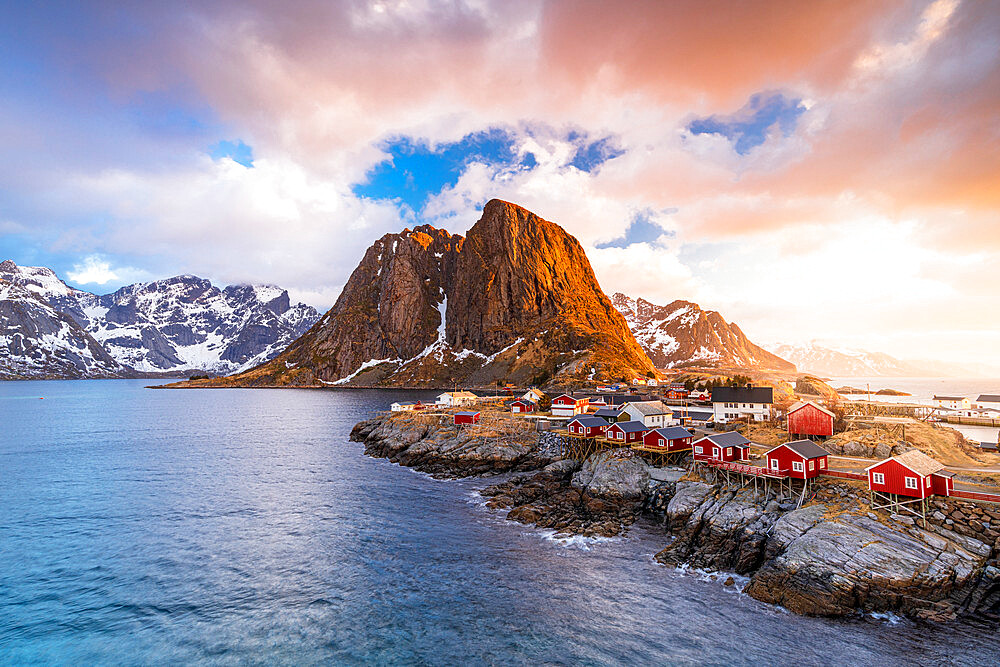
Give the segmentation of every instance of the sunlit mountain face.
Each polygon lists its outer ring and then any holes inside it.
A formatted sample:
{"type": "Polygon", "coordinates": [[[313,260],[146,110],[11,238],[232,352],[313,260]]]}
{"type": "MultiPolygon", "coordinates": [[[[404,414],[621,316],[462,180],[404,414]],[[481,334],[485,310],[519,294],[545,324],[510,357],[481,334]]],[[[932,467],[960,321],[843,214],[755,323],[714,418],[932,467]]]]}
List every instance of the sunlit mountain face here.
{"type": "Polygon", "coordinates": [[[820,338],[832,348],[877,350],[898,358],[1000,367],[1000,293],[992,287],[1000,270],[1000,161],[995,124],[1000,104],[1000,13],[990,1],[923,0],[907,3],[738,3],[719,13],[687,0],[668,3],[295,3],[178,3],[113,8],[95,4],[7,4],[0,9],[3,154],[0,158],[0,260],[51,268],[73,288],[100,295],[167,276],[198,275],[217,285],[274,284],[323,312],[334,304],[364,251],[383,235],[426,224],[464,235],[491,198],[510,201],[563,225],[582,245],[604,292],[639,295],[655,304],[686,300],[735,320],[749,340],[803,345],[820,338]]]}

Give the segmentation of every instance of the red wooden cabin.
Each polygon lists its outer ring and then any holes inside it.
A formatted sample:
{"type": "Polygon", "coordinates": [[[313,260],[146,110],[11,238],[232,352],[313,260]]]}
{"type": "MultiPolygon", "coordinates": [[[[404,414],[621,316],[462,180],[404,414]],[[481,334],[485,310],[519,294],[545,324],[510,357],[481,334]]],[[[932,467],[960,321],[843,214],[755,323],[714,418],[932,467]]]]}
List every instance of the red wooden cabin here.
{"type": "Polygon", "coordinates": [[[811,401],[798,402],[790,408],[787,414],[787,430],[790,435],[809,436],[832,436],[834,432],[834,424],[835,416],[833,412],[811,401]]]}
{"type": "Polygon", "coordinates": [[[597,437],[603,435],[608,427],[608,422],[599,417],[589,415],[576,417],[568,422],[567,429],[570,434],[586,437],[597,437]]]}
{"type": "Polygon", "coordinates": [[[790,477],[796,479],[811,479],[826,471],[829,453],[817,444],[809,440],[796,440],[779,445],[766,453],[767,467],[773,471],[787,472],[790,477]]]}
{"type": "Polygon", "coordinates": [[[481,413],[477,411],[462,411],[454,414],[454,425],[476,424],[480,423],[481,413]]]}
{"type": "Polygon", "coordinates": [[[738,432],[734,431],[707,436],[693,443],[693,458],[698,461],[734,461],[745,447],[749,447],[750,441],[738,432]]]}
{"type": "Polygon", "coordinates": [[[609,426],[605,432],[607,438],[616,442],[629,443],[641,442],[647,429],[642,422],[634,421],[618,422],[609,426]]]}
{"type": "Polygon", "coordinates": [[[643,446],[650,448],[661,448],[666,452],[683,451],[690,450],[693,438],[693,434],[689,431],[681,427],[668,427],[664,428],[660,428],[649,431],[643,436],[643,446]]]}
{"type": "Polygon", "coordinates": [[[537,405],[532,401],[525,399],[517,399],[511,403],[511,410],[513,414],[524,413],[529,413],[533,412],[537,409],[537,405]]]}
{"type": "Polygon", "coordinates": [[[950,496],[953,489],[952,474],[944,470],[942,464],[918,450],[912,450],[875,464],[866,469],[870,491],[874,492],[899,495],[917,498],[926,498],[932,495],[950,496]]]}

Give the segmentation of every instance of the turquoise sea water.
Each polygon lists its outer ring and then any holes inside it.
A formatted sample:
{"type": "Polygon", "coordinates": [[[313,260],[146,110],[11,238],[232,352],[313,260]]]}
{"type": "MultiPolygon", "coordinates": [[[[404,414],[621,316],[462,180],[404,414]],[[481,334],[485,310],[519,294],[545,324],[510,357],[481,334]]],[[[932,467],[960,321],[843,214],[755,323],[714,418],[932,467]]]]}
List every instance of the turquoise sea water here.
{"type": "Polygon", "coordinates": [[[651,560],[669,539],[655,529],[637,528],[627,538],[603,541],[555,540],[543,532],[505,521],[476,500],[485,480],[440,481],[367,456],[346,438],[353,423],[411,393],[291,390],[148,390],[145,381],[0,382],[0,663],[111,664],[539,664],[831,664],[919,663],[996,664],[1000,643],[994,631],[962,627],[932,627],[906,621],[865,618],[843,621],[803,618],[757,602],[698,573],[669,570],[651,560]]]}

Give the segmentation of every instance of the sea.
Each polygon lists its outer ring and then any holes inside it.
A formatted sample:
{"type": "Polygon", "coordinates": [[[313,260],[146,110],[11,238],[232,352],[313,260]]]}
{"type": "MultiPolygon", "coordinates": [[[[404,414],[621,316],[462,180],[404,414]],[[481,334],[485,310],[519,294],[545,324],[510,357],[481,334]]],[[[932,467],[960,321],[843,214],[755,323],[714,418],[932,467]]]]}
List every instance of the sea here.
{"type": "Polygon", "coordinates": [[[930,625],[885,615],[833,620],[798,616],[747,597],[722,574],[663,567],[652,558],[670,539],[656,526],[641,524],[619,539],[564,538],[510,521],[485,507],[477,492],[490,480],[443,481],[366,455],[347,438],[354,423],[400,399],[427,398],[428,394],[361,390],[159,390],[144,388],[150,381],[0,382],[0,664],[130,665],[191,664],[233,665],[392,664],[459,665],[748,665],[997,664],[1000,640],[996,631],[963,625],[930,625]]]}
{"type": "MultiPolygon", "coordinates": [[[[866,394],[850,395],[852,399],[892,403],[913,403],[934,406],[933,396],[937,395],[969,397],[973,402],[981,394],[1000,394],[1000,378],[966,378],[910,377],[890,378],[884,377],[839,377],[826,380],[834,389],[846,386],[873,392],[870,396],[866,394]],[[877,395],[873,393],[881,389],[892,389],[910,394],[909,396],[895,396],[877,395]]],[[[975,441],[996,443],[1000,434],[1000,428],[993,427],[947,424],[948,427],[959,431],[968,439],[975,441]]]]}

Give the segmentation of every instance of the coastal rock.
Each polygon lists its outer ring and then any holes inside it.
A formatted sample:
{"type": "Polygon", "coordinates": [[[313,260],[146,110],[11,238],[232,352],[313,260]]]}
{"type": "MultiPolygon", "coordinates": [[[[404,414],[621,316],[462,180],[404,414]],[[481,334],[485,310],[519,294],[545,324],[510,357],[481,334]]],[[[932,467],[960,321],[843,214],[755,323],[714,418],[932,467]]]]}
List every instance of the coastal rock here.
{"type": "Polygon", "coordinates": [[[641,458],[622,455],[616,452],[601,452],[588,458],[577,473],[573,476],[572,483],[593,495],[600,496],[617,496],[634,499],[642,497],[648,490],[650,478],[649,467],[641,458]]]}
{"type": "Polygon", "coordinates": [[[821,519],[823,508],[808,508],[792,512],[777,523],[767,549],[767,555],[775,554],[753,576],[745,592],[760,600],[781,605],[797,613],[836,616],[861,611],[893,611],[916,617],[945,619],[957,616],[957,609],[949,595],[969,583],[975,570],[982,565],[982,558],[951,542],[917,539],[908,533],[890,528],[865,516],[842,515],[835,520],[821,519]]]}
{"type": "Polygon", "coordinates": [[[538,435],[524,422],[515,422],[524,428],[519,432],[510,432],[501,437],[496,432],[478,428],[460,428],[452,424],[450,415],[430,416],[417,413],[397,413],[358,423],[351,432],[351,440],[364,443],[366,455],[385,458],[402,465],[443,477],[463,477],[504,472],[536,470],[554,462],[555,457],[539,448],[538,435]]]}

